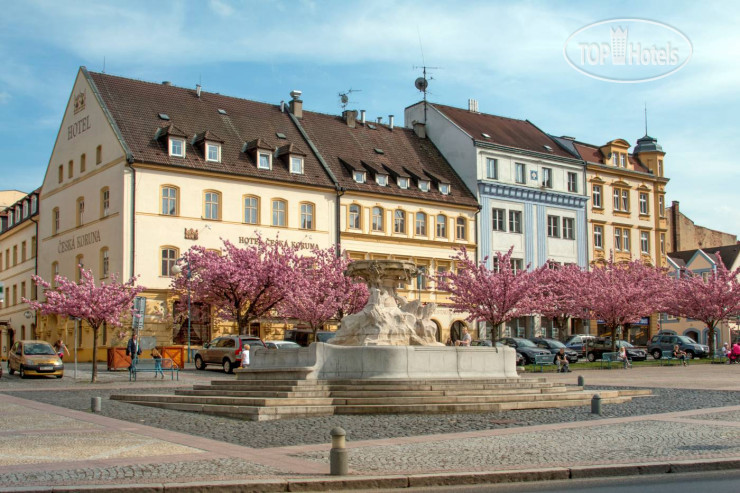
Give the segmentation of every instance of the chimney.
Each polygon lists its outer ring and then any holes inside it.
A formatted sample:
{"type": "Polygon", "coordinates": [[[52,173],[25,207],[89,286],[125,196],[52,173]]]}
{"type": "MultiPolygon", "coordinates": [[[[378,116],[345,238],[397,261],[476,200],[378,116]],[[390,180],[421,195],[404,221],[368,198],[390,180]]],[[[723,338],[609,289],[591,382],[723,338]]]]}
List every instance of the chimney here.
{"type": "Polygon", "coordinates": [[[477,113],[478,111],[478,101],[474,99],[468,99],[468,102],[469,112],[473,112],[477,113]]]}
{"type": "Polygon", "coordinates": [[[672,224],[668,225],[671,227],[672,231],[670,231],[672,243],[670,252],[682,251],[681,243],[681,228],[679,202],[674,200],[671,205],[670,218],[672,224]]]}
{"type": "Polygon", "coordinates": [[[164,81],[163,80],[162,85],[167,86],[172,86],[172,85],[171,81],[164,81]]]}
{"type": "Polygon", "coordinates": [[[285,111],[285,101],[283,100],[281,100],[280,105],[280,109],[281,113],[284,113],[285,111]]]}
{"type": "Polygon", "coordinates": [[[363,126],[365,125],[366,121],[366,110],[361,110],[360,112],[361,118],[361,122],[363,126]]]}
{"type": "Polygon", "coordinates": [[[357,112],[356,110],[345,110],[342,115],[345,120],[349,128],[355,128],[356,126],[357,112]]]}
{"type": "Polygon", "coordinates": [[[414,132],[419,138],[424,139],[426,138],[426,131],[425,124],[421,122],[415,121],[412,122],[414,132]]]}
{"type": "Polygon", "coordinates": [[[382,117],[377,117],[377,122],[378,124],[382,124],[382,117]]]}
{"type": "Polygon", "coordinates": [[[202,88],[200,84],[196,84],[196,94],[199,99],[201,96],[201,90],[202,88]]]}
{"type": "Polygon", "coordinates": [[[302,117],[302,105],[303,101],[300,98],[303,92],[299,90],[293,90],[290,94],[292,99],[290,102],[290,111],[296,118],[301,119],[302,117]]]}
{"type": "Polygon", "coordinates": [[[389,115],[389,126],[390,130],[393,130],[394,126],[394,115],[389,115]]]}

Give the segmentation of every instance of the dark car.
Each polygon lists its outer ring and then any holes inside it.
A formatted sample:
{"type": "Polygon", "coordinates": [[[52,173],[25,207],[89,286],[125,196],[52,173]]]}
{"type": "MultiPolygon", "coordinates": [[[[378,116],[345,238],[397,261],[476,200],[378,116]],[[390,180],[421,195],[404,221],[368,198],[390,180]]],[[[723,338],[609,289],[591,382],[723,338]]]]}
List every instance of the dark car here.
{"type": "Polygon", "coordinates": [[[565,354],[569,363],[576,363],[579,358],[579,353],[572,349],[567,348],[562,342],[549,338],[530,338],[531,341],[541,348],[549,350],[554,356],[561,348],[565,348],[565,354]]]}
{"type": "Polygon", "coordinates": [[[592,335],[581,334],[577,334],[568,338],[564,343],[567,349],[571,349],[581,354],[584,354],[586,340],[587,341],[596,337],[592,335]]]}
{"type": "Polygon", "coordinates": [[[709,356],[709,347],[698,343],[691,338],[686,336],[663,334],[652,336],[647,348],[648,353],[652,354],[655,359],[660,359],[662,355],[662,351],[673,351],[675,345],[678,345],[680,349],[686,353],[689,359],[704,357],[709,356]]]}
{"type": "MultiPolygon", "coordinates": [[[[309,346],[314,340],[313,331],[309,329],[290,329],[285,331],[284,336],[284,341],[291,341],[296,343],[303,347],[309,346]]],[[[326,342],[333,338],[336,334],[336,332],[330,331],[317,331],[316,336],[317,342],[326,342]]]]}
{"type": "Polygon", "coordinates": [[[604,353],[613,352],[618,352],[620,347],[625,347],[628,358],[633,361],[643,361],[647,359],[647,353],[644,349],[637,348],[630,343],[624,340],[620,340],[616,341],[616,350],[613,350],[611,338],[605,337],[607,338],[595,338],[587,342],[586,350],[587,354],[587,359],[592,362],[601,359],[604,353]]]}
{"type": "Polygon", "coordinates": [[[523,358],[523,365],[532,364],[535,360],[535,356],[551,354],[549,350],[540,348],[534,343],[527,339],[514,337],[506,337],[501,339],[502,343],[515,349],[523,358]]]}
{"type": "Polygon", "coordinates": [[[259,346],[266,347],[264,342],[259,337],[240,335],[226,335],[217,338],[208,343],[204,344],[202,349],[196,351],[194,358],[195,366],[196,370],[204,370],[207,365],[220,365],[226,373],[231,373],[235,367],[241,366],[241,353],[244,343],[253,346],[259,346]]]}
{"type": "MultiPolygon", "coordinates": [[[[492,342],[489,340],[474,340],[471,342],[471,346],[486,347],[492,347],[492,342]]],[[[524,363],[524,360],[521,354],[518,351],[516,354],[516,365],[521,367],[524,363]]],[[[498,348],[499,347],[505,345],[498,341],[496,344],[498,348]]]]}

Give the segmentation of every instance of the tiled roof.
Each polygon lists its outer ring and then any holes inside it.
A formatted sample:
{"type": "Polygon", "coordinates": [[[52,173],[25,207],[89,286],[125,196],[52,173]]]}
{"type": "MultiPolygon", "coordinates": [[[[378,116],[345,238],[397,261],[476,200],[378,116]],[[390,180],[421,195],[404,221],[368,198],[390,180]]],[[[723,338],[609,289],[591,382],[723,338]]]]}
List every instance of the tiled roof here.
{"type": "MultiPolygon", "coordinates": [[[[701,248],[702,251],[714,259],[715,254],[719,253],[725,266],[729,269],[733,266],[740,253],[740,244],[734,244],[719,247],[701,248]]],[[[684,265],[688,263],[698,250],[694,249],[695,250],[689,250],[669,253],[668,256],[677,261],[680,261],[679,265],[684,265]]]]}
{"type": "Polygon", "coordinates": [[[374,130],[357,122],[356,127],[351,129],[342,117],[304,111],[301,124],[339,182],[346,190],[377,193],[407,198],[423,199],[468,206],[477,206],[477,201],[430,140],[417,137],[412,130],[396,126],[392,131],[387,125],[373,124],[374,130]],[[429,174],[436,177],[443,183],[451,185],[449,196],[439,193],[438,182],[432,182],[429,192],[422,192],[414,179],[407,190],[399,188],[395,180],[397,176],[407,177],[411,175],[429,179],[429,174]],[[378,185],[375,180],[375,172],[385,169],[391,176],[386,187],[378,185]],[[351,170],[361,170],[369,172],[365,183],[356,183],[352,176],[351,170]]]}
{"type": "Polygon", "coordinates": [[[529,121],[513,119],[489,114],[472,112],[459,108],[437,104],[431,105],[436,108],[476,140],[534,152],[573,159],[575,157],[563,149],[549,136],[529,121]],[[549,146],[552,151],[544,147],[549,146]],[[490,138],[482,135],[487,134],[490,138]]]}
{"type": "MultiPolygon", "coordinates": [[[[610,163],[605,162],[605,158],[597,146],[580,142],[575,142],[575,147],[584,161],[597,164],[609,165],[610,163]]],[[[649,169],[645,166],[632,154],[628,154],[628,159],[634,171],[648,173],[649,169]]]]}
{"type": "Polygon", "coordinates": [[[304,156],[304,175],[290,174],[287,166],[275,166],[270,170],[258,170],[256,166],[256,152],[242,152],[245,143],[260,140],[254,146],[273,150],[291,143],[302,149],[308,147],[287,113],[282,113],[279,106],[225,96],[204,91],[197,97],[195,90],[123,78],[105,74],[89,72],[90,76],[117,125],[136,162],[141,162],[216,172],[335,188],[332,182],[313,153],[304,156]],[[169,157],[166,138],[154,139],[158,129],[166,127],[159,114],[169,115],[170,132],[184,134],[186,141],[186,158],[169,157]],[[220,163],[206,161],[201,146],[192,146],[193,138],[206,132],[217,142],[223,141],[220,163]],[[285,135],[285,139],[278,138],[277,133],[285,135]]]}

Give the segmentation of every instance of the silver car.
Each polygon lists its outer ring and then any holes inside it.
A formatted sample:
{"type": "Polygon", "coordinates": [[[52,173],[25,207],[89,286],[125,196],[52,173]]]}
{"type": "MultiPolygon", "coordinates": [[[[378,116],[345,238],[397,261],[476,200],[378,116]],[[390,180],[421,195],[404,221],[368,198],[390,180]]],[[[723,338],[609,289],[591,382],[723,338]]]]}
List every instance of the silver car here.
{"type": "Polygon", "coordinates": [[[195,366],[196,370],[204,370],[207,365],[221,365],[226,373],[232,373],[234,368],[241,366],[241,354],[244,343],[254,347],[255,345],[265,347],[265,343],[257,337],[241,335],[227,335],[216,338],[209,343],[204,344],[202,349],[196,351],[194,358],[195,366]]]}

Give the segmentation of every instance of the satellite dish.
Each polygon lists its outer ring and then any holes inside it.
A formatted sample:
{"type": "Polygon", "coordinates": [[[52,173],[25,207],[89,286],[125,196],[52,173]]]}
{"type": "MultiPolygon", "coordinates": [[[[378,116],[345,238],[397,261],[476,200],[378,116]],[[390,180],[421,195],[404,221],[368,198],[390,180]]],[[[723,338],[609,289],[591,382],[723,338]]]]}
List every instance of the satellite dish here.
{"type": "Polygon", "coordinates": [[[340,99],[342,104],[346,105],[348,103],[349,99],[347,95],[348,94],[340,94],[340,99]]]}
{"type": "Polygon", "coordinates": [[[422,77],[420,77],[416,79],[414,84],[416,88],[420,91],[425,92],[428,86],[428,82],[426,78],[422,77]]]}

